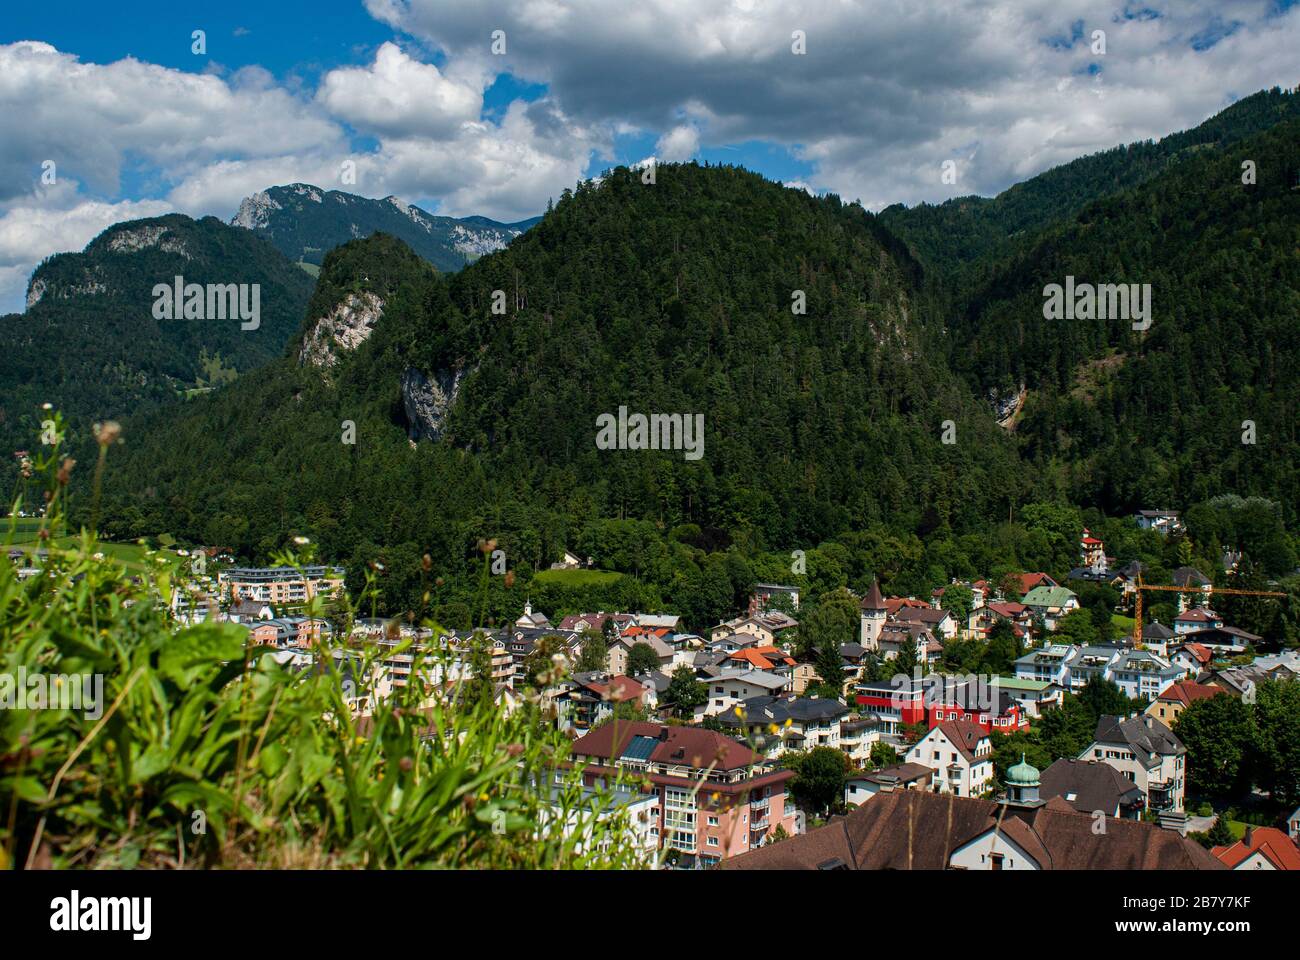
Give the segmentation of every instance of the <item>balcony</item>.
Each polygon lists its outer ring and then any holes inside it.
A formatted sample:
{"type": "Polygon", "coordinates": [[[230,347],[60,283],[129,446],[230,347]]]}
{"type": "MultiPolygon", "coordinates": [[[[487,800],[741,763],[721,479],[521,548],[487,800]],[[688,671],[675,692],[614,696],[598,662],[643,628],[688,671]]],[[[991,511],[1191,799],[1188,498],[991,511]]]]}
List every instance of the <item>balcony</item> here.
{"type": "Polygon", "coordinates": [[[753,816],[768,810],[770,805],[770,798],[754,799],[750,805],[753,816]]]}

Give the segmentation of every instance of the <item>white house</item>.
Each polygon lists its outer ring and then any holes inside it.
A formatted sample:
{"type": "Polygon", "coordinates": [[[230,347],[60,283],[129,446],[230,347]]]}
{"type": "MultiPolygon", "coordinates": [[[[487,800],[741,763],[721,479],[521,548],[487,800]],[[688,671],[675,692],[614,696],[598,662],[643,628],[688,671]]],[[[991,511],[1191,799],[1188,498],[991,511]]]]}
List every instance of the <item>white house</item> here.
{"type": "Polygon", "coordinates": [[[1142,789],[1146,799],[1146,809],[1156,811],[1182,811],[1184,807],[1185,781],[1185,747],[1168,727],[1150,715],[1143,714],[1125,719],[1114,716],[1101,716],[1092,742],[1077,759],[1101,761],[1117,770],[1142,789]]]}
{"type": "Polygon", "coordinates": [[[978,724],[964,719],[940,723],[908,751],[907,762],[929,766],[934,773],[934,792],[951,792],[959,796],[978,797],[988,790],[993,781],[993,762],[990,738],[978,724]]]}
{"type": "Polygon", "coordinates": [[[695,718],[699,720],[706,716],[715,716],[725,711],[733,709],[743,701],[754,697],[774,695],[787,689],[792,682],[790,677],[760,670],[741,670],[737,671],[726,671],[705,680],[709,691],[709,700],[695,710],[695,718]]]}
{"type": "Polygon", "coordinates": [[[1015,661],[1015,676],[1021,680],[1045,681],[1065,689],[1070,685],[1070,666],[1079,654],[1080,648],[1074,645],[1062,644],[1054,644],[1043,648],[1031,651],[1015,661]]]}
{"type": "Polygon", "coordinates": [[[1169,685],[1186,677],[1186,671],[1147,650],[1129,650],[1121,653],[1117,659],[1109,666],[1107,679],[1111,679],[1129,698],[1152,701],[1169,685]]]}

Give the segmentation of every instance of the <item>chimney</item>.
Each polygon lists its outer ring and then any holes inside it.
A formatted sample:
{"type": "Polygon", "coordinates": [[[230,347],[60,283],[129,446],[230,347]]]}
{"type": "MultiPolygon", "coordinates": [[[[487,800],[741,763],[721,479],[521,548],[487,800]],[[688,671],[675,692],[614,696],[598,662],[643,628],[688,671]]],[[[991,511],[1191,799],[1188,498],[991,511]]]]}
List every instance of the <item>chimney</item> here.
{"type": "Polygon", "coordinates": [[[660,726],[658,738],[661,741],[667,741],[669,736],[669,726],[660,726]]]}
{"type": "Polygon", "coordinates": [[[1188,820],[1186,813],[1181,811],[1163,810],[1158,813],[1158,823],[1161,828],[1174,831],[1185,837],[1187,832],[1188,820]]]}

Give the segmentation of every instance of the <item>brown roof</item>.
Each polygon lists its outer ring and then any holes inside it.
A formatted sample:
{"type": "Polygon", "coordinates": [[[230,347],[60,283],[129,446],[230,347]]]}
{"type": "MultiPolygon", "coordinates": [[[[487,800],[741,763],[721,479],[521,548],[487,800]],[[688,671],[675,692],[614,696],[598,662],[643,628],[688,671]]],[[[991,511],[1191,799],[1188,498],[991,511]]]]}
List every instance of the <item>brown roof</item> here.
{"type": "Polygon", "coordinates": [[[717,759],[716,770],[731,770],[755,766],[759,758],[752,750],[721,733],[696,727],[663,725],[647,722],[608,724],[588,733],[573,743],[571,748],[574,756],[616,759],[623,754],[634,736],[654,738],[659,741],[649,757],[653,762],[706,768],[717,759]]]}
{"type": "Polygon", "coordinates": [[[894,615],[895,619],[906,622],[913,622],[918,621],[923,623],[936,625],[951,616],[948,611],[927,606],[922,607],[902,607],[894,615]]]}
{"type": "Polygon", "coordinates": [[[1089,761],[1070,758],[1059,758],[1044,771],[1040,778],[1040,797],[1045,800],[1060,798],[1078,812],[1090,814],[1100,809],[1108,816],[1117,816],[1125,802],[1131,805],[1142,799],[1142,790],[1116,769],[1100,761],[1089,761]]]}
{"type": "Polygon", "coordinates": [[[871,586],[861,604],[861,608],[874,610],[885,609],[885,602],[882,594],[879,588],[878,581],[873,579],[871,586]]]}
{"type": "Polygon", "coordinates": [[[934,729],[940,730],[944,735],[963,755],[967,761],[973,761],[975,757],[975,751],[980,741],[988,738],[988,734],[975,722],[966,719],[946,721],[937,725],[934,729]]]}
{"type": "Polygon", "coordinates": [[[1094,817],[1076,812],[1059,797],[1036,809],[1010,808],[985,800],[911,790],[879,793],[847,815],[811,832],[722,861],[722,869],[815,869],[833,856],[852,869],[946,869],[955,850],[996,829],[1023,850],[1043,869],[1223,869],[1223,865],[1196,843],[1152,823],[1107,818],[1105,834],[1094,833],[1094,817]]]}

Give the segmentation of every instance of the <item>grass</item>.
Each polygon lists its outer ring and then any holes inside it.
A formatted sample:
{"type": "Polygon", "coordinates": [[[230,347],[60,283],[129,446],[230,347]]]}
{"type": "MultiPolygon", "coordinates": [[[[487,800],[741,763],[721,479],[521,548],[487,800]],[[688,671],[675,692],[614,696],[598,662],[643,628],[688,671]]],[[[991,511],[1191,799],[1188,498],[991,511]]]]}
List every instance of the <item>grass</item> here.
{"type": "MultiPolygon", "coordinates": [[[[64,535],[51,537],[48,541],[41,542],[38,536],[42,518],[30,517],[15,518],[4,518],[5,531],[12,522],[15,528],[12,540],[6,544],[6,549],[17,548],[30,555],[39,550],[62,551],[76,551],[81,543],[78,537],[64,535]]],[[[145,558],[149,548],[140,543],[115,543],[99,541],[96,549],[108,559],[118,561],[125,570],[131,573],[141,573],[150,568],[145,558]]],[[[180,566],[184,558],[169,550],[160,550],[156,555],[165,559],[172,570],[180,566]]]]}
{"type": "Polygon", "coordinates": [[[1111,618],[1113,625],[1127,635],[1132,633],[1135,622],[1134,618],[1129,617],[1118,614],[1112,614],[1111,618]]]}
{"type": "Polygon", "coordinates": [[[537,572],[532,579],[539,584],[552,584],[569,587],[607,586],[616,582],[625,575],[616,572],[606,571],[575,569],[577,570],[549,570],[537,572]]]}

